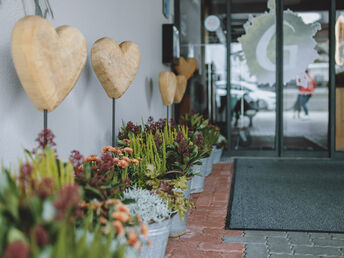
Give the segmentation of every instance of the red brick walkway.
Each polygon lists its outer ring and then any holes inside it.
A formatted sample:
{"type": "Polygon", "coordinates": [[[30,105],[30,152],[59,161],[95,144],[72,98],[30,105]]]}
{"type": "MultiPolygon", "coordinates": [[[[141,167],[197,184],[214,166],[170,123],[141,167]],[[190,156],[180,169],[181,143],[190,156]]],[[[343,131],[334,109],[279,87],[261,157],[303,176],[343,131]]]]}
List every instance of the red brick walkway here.
{"type": "Polygon", "coordinates": [[[240,236],[244,233],[242,231],[224,230],[230,188],[233,170],[233,163],[219,163],[213,166],[212,174],[206,178],[204,190],[201,194],[192,194],[191,199],[195,204],[196,208],[189,212],[187,224],[187,233],[179,238],[169,238],[168,244],[165,257],[213,257],[240,258],[244,257],[244,244],[240,244],[222,243],[222,236],[240,236]]]}

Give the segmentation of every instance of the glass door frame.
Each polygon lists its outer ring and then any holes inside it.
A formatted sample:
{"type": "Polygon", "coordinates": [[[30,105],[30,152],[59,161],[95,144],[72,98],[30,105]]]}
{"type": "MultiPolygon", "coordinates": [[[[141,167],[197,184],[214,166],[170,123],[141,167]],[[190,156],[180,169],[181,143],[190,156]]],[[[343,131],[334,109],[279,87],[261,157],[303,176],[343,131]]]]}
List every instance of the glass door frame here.
{"type": "MultiPolygon", "coordinates": [[[[292,151],[284,150],[283,106],[283,22],[284,0],[276,0],[276,114],[275,137],[275,150],[234,150],[229,148],[227,152],[228,156],[240,156],[295,157],[311,157],[344,158],[344,153],[338,152],[335,151],[335,110],[336,106],[335,85],[335,34],[336,10],[336,0],[330,0],[329,19],[329,103],[328,110],[329,114],[328,129],[328,151],[292,151]]],[[[232,125],[231,98],[231,41],[231,34],[232,30],[231,15],[232,15],[231,8],[232,0],[227,0],[226,5],[227,21],[226,25],[227,31],[226,37],[227,43],[227,104],[226,108],[227,116],[227,138],[229,143],[228,146],[231,146],[232,125]]]]}

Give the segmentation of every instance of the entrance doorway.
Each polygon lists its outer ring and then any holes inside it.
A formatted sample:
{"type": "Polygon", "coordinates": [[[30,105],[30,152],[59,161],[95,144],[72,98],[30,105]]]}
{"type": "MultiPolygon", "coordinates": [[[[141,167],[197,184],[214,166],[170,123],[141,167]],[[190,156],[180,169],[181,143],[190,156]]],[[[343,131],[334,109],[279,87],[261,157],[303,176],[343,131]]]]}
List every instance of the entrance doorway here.
{"type": "Polygon", "coordinates": [[[239,1],[232,0],[229,9],[231,35],[228,40],[227,75],[227,81],[218,81],[214,83],[217,95],[215,99],[225,100],[217,105],[217,121],[223,112],[223,108],[228,100],[226,119],[227,132],[230,140],[229,155],[289,156],[313,156],[328,157],[330,153],[330,105],[331,93],[330,86],[330,22],[329,15],[330,7],[327,3],[322,6],[310,6],[306,0],[297,2],[285,0],[281,10],[291,9],[306,26],[318,26],[318,30],[306,40],[304,33],[291,26],[288,15],[281,16],[277,14],[271,28],[275,28],[269,37],[264,37],[264,32],[259,30],[263,23],[262,17],[267,8],[267,1],[253,1],[244,4],[239,1]],[[254,62],[263,65],[266,58],[265,69],[269,70],[268,62],[273,65],[268,79],[258,75],[258,69],[254,70],[254,62]],[[296,75],[290,78],[289,73],[304,60],[309,61],[296,75]],[[252,37],[257,41],[248,43],[245,35],[249,29],[260,31],[252,37]],[[283,35],[278,38],[278,29],[277,22],[283,19],[283,35]],[[282,42],[282,51],[277,47],[278,41],[282,42]],[[305,42],[309,42],[309,47],[313,52],[304,47],[305,42]],[[258,48],[268,50],[264,53],[256,51],[258,48]],[[281,72],[278,79],[276,69],[281,68],[281,72]]]}
{"type": "Polygon", "coordinates": [[[183,56],[197,58],[199,66],[195,76],[189,81],[188,98],[183,102],[188,109],[208,115],[213,122],[220,126],[222,134],[228,138],[228,155],[245,156],[344,157],[344,151],[344,104],[344,78],[344,46],[344,2],[340,0],[317,1],[303,0],[298,1],[288,0],[243,0],[189,1],[177,1],[180,12],[176,15],[181,33],[181,52],[183,56]],[[337,21],[341,21],[340,34],[336,32],[335,26],[337,21]],[[274,15],[264,20],[269,9],[274,15]],[[252,37],[245,39],[249,29],[252,37]],[[298,27],[295,21],[308,29],[298,27]],[[334,61],[338,55],[339,63],[334,61]],[[269,26],[264,28],[266,22],[269,26]],[[313,32],[308,34],[303,31],[313,32]]]}

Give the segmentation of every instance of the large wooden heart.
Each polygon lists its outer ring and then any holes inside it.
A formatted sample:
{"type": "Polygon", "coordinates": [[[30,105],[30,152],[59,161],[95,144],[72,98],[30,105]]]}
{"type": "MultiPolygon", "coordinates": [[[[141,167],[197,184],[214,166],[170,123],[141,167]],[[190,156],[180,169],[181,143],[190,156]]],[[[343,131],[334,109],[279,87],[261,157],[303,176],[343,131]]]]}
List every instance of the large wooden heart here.
{"type": "Polygon", "coordinates": [[[177,63],[174,67],[174,68],[178,74],[179,75],[183,75],[185,76],[188,81],[197,69],[197,60],[194,58],[189,58],[186,60],[182,57],[180,57],[177,62],[177,63]]]}
{"type": "Polygon", "coordinates": [[[42,111],[45,109],[50,112],[54,110],[65,98],[73,88],[77,81],[86,63],[87,57],[87,50],[86,41],[83,35],[75,28],[68,26],[63,26],[59,27],[55,30],[53,26],[49,21],[38,16],[28,16],[19,20],[13,28],[11,42],[11,49],[14,65],[21,83],[29,97],[32,101],[38,110],[42,111]]]}
{"type": "Polygon", "coordinates": [[[160,72],[159,77],[159,87],[161,95],[164,105],[169,106],[173,103],[177,87],[177,80],[176,75],[172,72],[168,72],[164,71],[166,72],[160,72]]]}
{"type": "Polygon", "coordinates": [[[176,79],[177,81],[177,86],[175,95],[174,99],[174,103],[180,103],[182,100],[187,87],[187,81],[185,76],[183,75],[178,75],[176,79]]]}
{"type": "Polygon", "coordinates": [[[96,41],[92,47],[91,55],[93,68],[99,80],[110,98],[120,98],[126,91],[135,77],[140,64],[140,54],[139,45],[129,41],[122,42],[119,46],[112,38],[105,37],[96,41]]]}

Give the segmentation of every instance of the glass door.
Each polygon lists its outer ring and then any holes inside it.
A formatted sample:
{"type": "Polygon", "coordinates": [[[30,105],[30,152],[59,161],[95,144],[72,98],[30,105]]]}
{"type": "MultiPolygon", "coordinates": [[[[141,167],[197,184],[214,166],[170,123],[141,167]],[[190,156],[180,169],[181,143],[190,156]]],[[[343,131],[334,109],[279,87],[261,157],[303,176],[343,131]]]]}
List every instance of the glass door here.
{"type": "Polygon", "coordinates": [[[286,0],[285,3],[297,16],[285,13],[284,18],[284,59],[283,76],[285,80],[283,91],[283,152],[305,151],[314,152],[328,152],[329,106],[329,4],[324,4],[320,10],[314,11],[310,5],[306,8],[304,0],[295,5],[295,1],[286,0]]]}
{"type": "Polygon", "coordinates": [[[275,70],[274,66],[275,62],[275,53],[276,45],[275,34],[276,28],[274,15],[262,16],[267,7],[267,2],[262,2],[258,8],[252,9],[252,5],[258,7],[256,1],[246,1],[245,4],[238,1],[233,1],[231,9],[233,13],[231,15],[232,29],[230,59],[230,73],[231,119],[230,123],[231,129],[231,150],[236,151],[276,151],[276,97],[275,70]],[[260,23],[264,23],[269,31],[269,35],[263,35],[261,28],[260,23]],[[250,19],[257,18],[257,23],[251,23],[250,19]]]}

